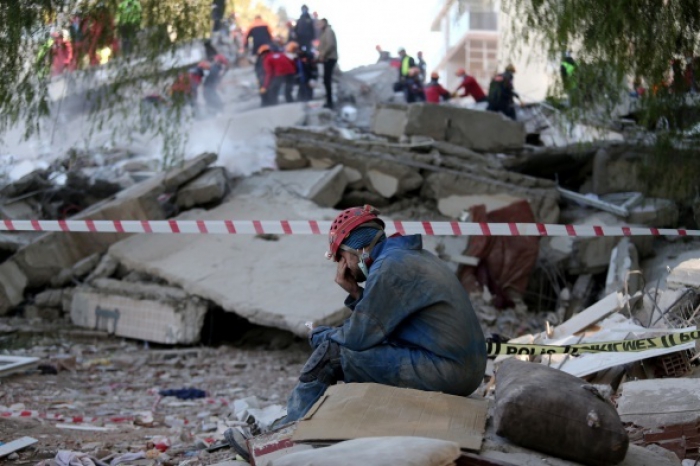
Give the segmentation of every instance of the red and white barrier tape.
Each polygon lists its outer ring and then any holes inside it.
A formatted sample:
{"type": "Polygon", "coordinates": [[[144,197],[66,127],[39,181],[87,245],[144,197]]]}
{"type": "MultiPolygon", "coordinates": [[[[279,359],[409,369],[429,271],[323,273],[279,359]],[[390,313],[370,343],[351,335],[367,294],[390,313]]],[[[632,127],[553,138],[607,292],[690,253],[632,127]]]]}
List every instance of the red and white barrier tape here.
{"type": "MultiPolygon", "coordinates": [[[[292,235],[316,235],[327,234],[331,221],[276,221],[254,220],[174,220],[152,221],[102,220],[1,220],[0,231],[45,231],[117,233],[205,234],[269,234],[292,235]]],[[[617,236],[700,236],[700,230],[666,229],[643,227],[545,224],[534,223],[489,223],[389,221],[386,229],[388,233],[415,234],[443,236],[569,236],[574,237],[617,236]]]]}

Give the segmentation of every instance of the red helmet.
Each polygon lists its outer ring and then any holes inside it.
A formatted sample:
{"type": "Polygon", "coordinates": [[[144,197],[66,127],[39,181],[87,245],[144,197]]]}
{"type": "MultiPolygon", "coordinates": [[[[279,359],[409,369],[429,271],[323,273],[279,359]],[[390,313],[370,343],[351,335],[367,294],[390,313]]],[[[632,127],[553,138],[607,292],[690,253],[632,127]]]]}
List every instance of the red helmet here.
{"type": "Polygon", "coordinates": [[[375,222],[379,224],[384,228],[384,222],[378,218],[379,211],[375,208],[369,205],[365,205],[362,207],[355,207],[347,209],[342,212],[336,217],[331,226],[329,232],[329,242],[330,248],[326,255],[326,259],[331,259],[335,261],[340,247],[343,242],[352,231],[361,225],[370,222],[375,222]]]}
{"type": "Polygon", "coordinates": [[[456,71],[455,75],[459,77],[467,75],[466,74],[466,72],[464,68],[460,68],[456,71]]]}

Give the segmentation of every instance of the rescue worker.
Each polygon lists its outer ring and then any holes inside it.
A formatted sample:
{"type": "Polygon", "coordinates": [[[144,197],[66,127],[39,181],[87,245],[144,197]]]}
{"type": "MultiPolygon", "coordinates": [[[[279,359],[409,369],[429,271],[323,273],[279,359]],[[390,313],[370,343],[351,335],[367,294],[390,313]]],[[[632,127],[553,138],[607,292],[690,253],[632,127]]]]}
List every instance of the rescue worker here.
{"type": "Polygon", "coordinates": [[[376,45],[375,49],[378,53],[379,55],[378,59],[376,63],[387,63],[391,62],[391,57],[390,52],[386,51],[384,51],[380,45],[376,45]]]}
{"type": "Polygon", "coordinates": [[[421,78],[420,68],[414,67],[409,70],[409,73],[404,82],[404,95],[407,103],[425,102],[425,95],[423,87],[423,81],[421,78]]]}
{"type": "Polygon", "coordinates": [[[573,58],[569,52],[566,52],[563,57],[562,61],[560,65],[560,73],[562,80],[564,90],[568,92],[576,87],[575,82],[574,74],[576,70],[577,66],[576,62],[573,58]]]}
{"type": "Polygon", "coordinates": [[[488,102],[487,110],[502,113],[513,120],[516,120],[516,116],[514,98],[520,99],[519,95],[515,92],[513,83],[514,75],[516,71],[514,65],[509,64],[506,68],[504,73],[498,74],[492,79],[489,87],[488,102]]]}
{"type": "Polygon", "coordinates": [[[204,70],[208,69],[208,72],[202,83],[203,95],[207,106],[215,112],[223,110],[224,104],[217,90],[222,78],[226,71],[228,66],[228,60],[221,54],[215,56],[213,62],[203,62],[199,64],[204,70]]]}
{"type": "Polygon", "coordinates": [[[456,71],[456,76],[462,78],[462,81],[453,94],[453,97],[465,97],[470,96],[478,103],[485,102],[487,98],[482,88],[473,76],[467,74],[464,68],[461,68],[456,71]],[[460,90],[462,90],[462,95],[458,94],[460,90]]]}
{"type": "Polygon", "coordinates": [[[421,74],[420,76],[421,78],[421,82],[425,82],[427,75],[427,65],[424,59],[423,60],[423,55],[422,51],[418,51],[420,52],[417,52],[417,61],[416,65],[420,70],[421,74]]]}
{"type": "Polygon", "coordinates": [[[415,67],[415,63],[414,59],[407,54],[406,49],[402,47],[398,49],[398,53],[400,62],[399,73],[399,82],[403,83],[403,82],[408,76],[411,68],[415,67]]]}
{"type": "Polygon", "coordinates": [[[323,108],[333,109],[334,105],[333,103],[332,84],[333,75],[338,59],[337,42],[335,34],[327,19],[323,18],[320,23],[321,25],[321,33],[319,37],[318,56],[319,62],[323,63],[324,74],[323,78],[326,95],[326,102],[323,108]]]}
{"type": "Polygon", "coordinates": [[[282,52],[271,52],[266,54],[263,62],[263,66],[265,73],[265,79],[262,87],[259,93],[267,95],[267,105],[277,105],[279,101],[280,88],[284,85],[284,89],[285,99],[287,103],[294,102],[293,93],[294,79],[297,71],[294,62],[282,52]]]}
{"type": "Polygon", "coordinates": [[[301,48],[307,51],[311,51],[313,41],[317,38],[314,23],[314,21],[309,13],[309,8],[305,5],[301,6],[302,13],[298,20],[294,28],[294,38],[301,48]]]}
{"type": "Polygon", "coordinates": [[[266,80],[266,75],[264,67],[265,58],[271,51],[270,45],[266,44],[260,47],[257,52],[257,58],[254,67],[256,76],[258,81],[259,91],[261,99],[261,106],[263,107],[268,106],[268,100],[269,96],[266,91],[264,84],[266,80]]]}
{"type": "Polygon", "coordinates": [[[245,37],[244,43],[246,48],[254,53],[259,50],[262,45],[268,45],[272,44],[272,35],[269,27],[267,23],[263,21],[261,16],[257,14],[251,24],[245,37]],[[252,48],[250,43],[252,40],[252,48]]]}
{"type": "Polygon", "coordinates": [[[314,351],[301,371],[299,382],[288,400],[287,416],[276,425],[294,421],[303,417],[329,386],[341,381],[348,383],[373,383],[466,396],[478,388],[483,379],[486,363],[486,343],[478,320],[467,293],[454,273],[438,258],[424,249],[420,235],[386,237],[384,230],[385,225],[373,207],[366,205],[345,210],[337,216],[330,228],[327,258],[337,262],[335,282],[349,294],[344,304],[352,310],[350,317],[339,327],[319,326],[311,329],[309,340],[314,351]]]}
{"type": "Polygon", "coordinates": [[[439,75],[436,71],[430,74],[431,82],[424,88],[426,102],[438,104],[442,101],[448,101],[451,97],[450,92],[445,89],[439,82],[439,75]]]}
{"type": "Polygon", "coordinates": [[[318,78],[318,67],[313,53],[300,47],[296,42],[290,42],[287,46],[287,53],[292,54],[297,70],[297,79],[298,87],[297,100],[301,102],[307,102],[313,99],[313,88],[318,78]]]}
{"type": "Polygon", "coordinates": [[[127,55],[132,52],[133,44],[140,28],[142,17],[142,8],[140,0],[122,0],[119,4],[116,18],[116,22],[121,42],[121,49],[123,54],[127,55]]]}

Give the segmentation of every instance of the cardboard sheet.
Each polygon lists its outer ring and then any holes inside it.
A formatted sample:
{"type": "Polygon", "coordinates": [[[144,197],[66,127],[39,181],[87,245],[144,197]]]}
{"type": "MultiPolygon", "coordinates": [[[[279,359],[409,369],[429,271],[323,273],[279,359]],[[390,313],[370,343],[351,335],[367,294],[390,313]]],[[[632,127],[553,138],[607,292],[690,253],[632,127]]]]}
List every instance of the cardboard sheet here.
{"type": "Polygon", "coordinates": [[[312,442],[339,441],[358,438],[388,436],[412,436],[439,439],[455,442],[463,449],[480,450],[487,418],[488,402],[480,397],[462,397],[435,392],[429,392],[369,383],[363,384],[353,383],[331,386],[300,422],[293,436],[293,442],[312,442]]]}

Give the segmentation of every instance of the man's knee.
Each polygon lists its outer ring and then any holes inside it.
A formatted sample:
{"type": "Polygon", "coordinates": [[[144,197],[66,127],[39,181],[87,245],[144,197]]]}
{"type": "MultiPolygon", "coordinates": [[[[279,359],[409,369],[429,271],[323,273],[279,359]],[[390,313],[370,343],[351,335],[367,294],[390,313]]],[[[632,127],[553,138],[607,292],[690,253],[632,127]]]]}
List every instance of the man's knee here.
{"type": "Polygon", "coordinates": [[[302,369],[301,374],[299,378],[300,382],[306,383],[316,381],[329,385],[335,384],[344,377],[340,357],[340,347],[335,341],[326,340],[316,348],[302,369]]]}

